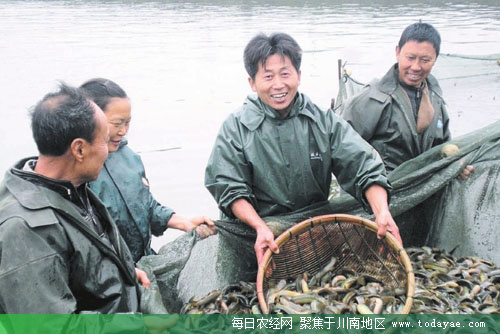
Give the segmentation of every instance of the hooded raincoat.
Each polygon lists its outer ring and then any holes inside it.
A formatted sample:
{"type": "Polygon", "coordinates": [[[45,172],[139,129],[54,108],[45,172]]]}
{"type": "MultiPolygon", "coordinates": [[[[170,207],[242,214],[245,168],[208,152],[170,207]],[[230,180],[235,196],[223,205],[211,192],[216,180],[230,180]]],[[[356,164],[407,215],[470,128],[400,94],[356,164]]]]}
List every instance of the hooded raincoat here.
{"type": "Polygon", "coordinates": [[[357,132],[379,152],[388,171],[391,171],[404,162],[417,156],[433,147],[441,144],[450,140],[451,136],[449,129],[449,117],[446,110],[446,105],[442,97],[442,91],[436,79],[431,75],[427,76],[425,84],[428,88],[428,96],[434,111],[433,117],[429,121],[428,127],[420,134],[417,130],[417,123],[408,96],[399,82],[397,64],[395,64],[381,80],[371,83],[358,95],[352,98],[347,104],[343,112],[343,118],[350,123],[357,132]]]}
{"type": "MultiPolygon", "coordinates": [[[[89,200],[94,209],[102,219],[101,223],[104,228],[104,235],[98,235],[85,219],[72,202],[56,191],[29,181],[20,176],[24,165],[27,160],[23,160],[5,174],[5,178],[0,185],[0,313],[79,313],[83,312],[102,313],[139,312],[139,288],[136,281],[134,266],[130,253],[118,230],[99,199],[89,192],[89,200]]],[[[67,186],[67,196],[77,196],[76,188],[67,186]]]]}
{"type": "Polygon", "coordinates": [[[281,119],[277,111],[265,104],[255,95],[249,96],[241,108],[226,119],[220,130],[206,168],[205,185],[216,200],[223,215],[232,218],[231,203],[240,198],[248,199],[261,217],[282,214],[297,210],[314,203],[327,200],[333,172],[341,187],[359,200],[368,208],[364,192],[371,184],[378,184],[389,190],[390,186],[386,178],[383,164],[378,153],[359,136],[347,123],[330,112],[324,112],[311,102],[305,95],[298,93],[291,111],[285,119],[281,119]]]}
{"type": "Polygon", "coordinates": [[[117,225],[131,252],[136,263],[142,256],[154,254],[150,246],[152,235],[159,236],[167,229],[167,223],[174,212],[170,208],[163,206],[155,200],[150,190],[149,184],[141,158],[127,146],[127,141],[123,140],[117,151],[110,153],[97,180],[91,182],[90,187],[97,195],[105,205],[111,216],[117,225]]]}

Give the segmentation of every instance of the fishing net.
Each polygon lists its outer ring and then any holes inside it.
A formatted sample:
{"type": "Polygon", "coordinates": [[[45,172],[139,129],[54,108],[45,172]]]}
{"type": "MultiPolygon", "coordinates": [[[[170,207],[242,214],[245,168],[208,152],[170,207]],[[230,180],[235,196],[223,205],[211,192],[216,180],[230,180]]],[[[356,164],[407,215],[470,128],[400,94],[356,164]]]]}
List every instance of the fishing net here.
{"type": "Polygon", "coordinates": [[[334,264],[328,271],[339,274],[347,270],[360,277],[365,276],[383,283],[385,288],[392,290],[405,289],[407,298],[402,313],[408,313],[411,308],[415,284],[411,262],[403,248],[397,243],[392,235],[387,234],[385,239],[378,239],[376,234],[377,230],[375,223],[358,217],[340,214],[315,217],[302,222],[287,230],[275,240],[281,251],[277,254],[267,251],[258,271],[257,278],[257,293],[261,310],[265,313],[269,313],[269,306],[265,295],[270,285],[275,286],[277,281],[285,279],[296,279],[304,276],[313,277],[319,272],[335,257],[334,264]]]}
{"type": "MultiPolygon", "coordinates": [[[[460,148],[460,152],[444,159],[441,154],[441,147],[437,147],[400,166],[388,176],[393,186],[390,209],[398,225],[405,247],[422,244],[442,248],[456,256],[477,256],[500,264],[500,253],[495,249],[500,242],[497,226],[500,217],[499,204],[500,198],[500,121],[489,126],[451,141],[460,148]],[[476,170],[466,182],[456,179],[466,164],[473,164],[476,170]]],[[[218,234],[200,241],[194,232],[188,233],[162,247],[158,255],[144,257],[137,265],[146,271],[157,289],[148,291],[159,293],[159,297],[150,297],[149,300],[161,300],[168,311],[177,313],[194,295],[199,298],[212,291],[240,281],[256,281],[257,267],[253,246],[255,239],[255,232],[240,221],[216,221],[218,234]]],[[[336,213],[346,213],[366,218],[373,219],[352,196],[345,194],[326,202],[322,202],[287,215],[264,218],[276,237],[297,223],[315,216],[336,213]]],[[[148,310],[154,312],[162,309],[153,307],[148,310]]]]}
{"type": "Polygon", "coordinates": [[[342,116],[345,103],[349,98],[356,95],[361,92],[365,84],[355,79],[350,75],[350,71],[346,70],[346,63],[342,64],[339,59],[339,64],[341,71],[339,82],[339,89],[337,97],[334,101],[333,110],[338,116],[342,116]]]}
{"type": "MultiPolygon", "coordinates": [[[[390,209],[399,227],[405,247],[425,245],[442,248],[456,256],[476,256],[500,264],[500,253],[495,249],[500,243],[500,235],[497,231],[500,218],[500,121],[458,137],[449,143],[458,146],[458,153],[445,158],[441,152],[442,146],[438,146],[401,165],[388,175],[393,188],[391,194],[390,209]],[[460,181],[457,177],[466,165],[474,165],[475,171],[466,181],[460,181]]],[[[145,303],[153,301],[148,309],[151,313],[168,311],[178,313],[183,305],[193,298],[200,298],[215,290],[240,281],[256,282],[257,266],[254,252],[255,232],[241,221],[220,221],[216,222],[218,234],[202,240],[192,231],[161,247],[158,255],[148,256],[141,259],[138,266],[149,274],[153,288],[146,292],[145,303]]],[[[340,213],[353,215],[373,220],[373,216],[363,210],[360,204],[347,193],[327,201],[318,203],[286,215],[264,218],[276,237],[297,223],[317,216],[340,213]]],[[[449,57],[453,62],[476,61],[489,68],[489,74],[475,77],[488,94],[497,94],[500,90],[500,67],[491,60],[486,61],[449,57]]],[[[340,92],[349,92],[344,85],[360,86],[348,77],[340,82],[341,86],[335,103],[338,108],[346,101],[340,92]]],[[[450,75],[445,84],[460,86],[464,81],[450,75]]],[[[497,103],[495,109],[497,113],[500,96],[489,96],[487,103],[497,103]]],[[[442,88],[446,92],[452,88],[442,88]]]]}

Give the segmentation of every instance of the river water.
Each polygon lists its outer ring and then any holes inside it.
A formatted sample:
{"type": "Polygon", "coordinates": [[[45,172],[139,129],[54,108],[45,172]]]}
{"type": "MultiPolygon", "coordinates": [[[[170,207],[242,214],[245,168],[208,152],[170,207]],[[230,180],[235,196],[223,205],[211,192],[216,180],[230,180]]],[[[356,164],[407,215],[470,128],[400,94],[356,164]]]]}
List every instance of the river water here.
{"type": "MultiPolygon", "coordinates": [[[[141,153],[156,199],[187,216],[203,214],[218,218],[217,206],[203,185],[204,169],[217,132],[224,119],[241,104],[250,89],[242,60],[244,46],[256,33],[282,31],[291,34],[299,43],[304,51],[300,90],[310,96],[317,105],[326,109],[338,90],[337,59],[347,60],[347,66],[355,78],[364,82],[383,76],[395,59],[394,48],[404,27],[421,19],[432,24],[440,31],[442,38],[441,54],[432,72],[440,79],[449,108],[453,135],[457,136],[479,128],[500,119],[500,68],[496,61],[500,56],[500,4],[497,0],[483,1],[293,1],[264,1],[224,0],[191,2],[177,1],[0,1],[0,157],[0,169],[2,173],[18,159],[36,153],[29,126],[28,109],[46,93],[55,89],[59,80],[76,86],[93,77],[107,77],[119,83],[131,97],[133,119],[129,137],[130,146],[141,153]],[[483,60],[454,57],[447,54],[490,59],[483,60]]],[[[168,231],[164,236],[153,241],[155,248],[180,234],[176,231],[168,231]]]]}

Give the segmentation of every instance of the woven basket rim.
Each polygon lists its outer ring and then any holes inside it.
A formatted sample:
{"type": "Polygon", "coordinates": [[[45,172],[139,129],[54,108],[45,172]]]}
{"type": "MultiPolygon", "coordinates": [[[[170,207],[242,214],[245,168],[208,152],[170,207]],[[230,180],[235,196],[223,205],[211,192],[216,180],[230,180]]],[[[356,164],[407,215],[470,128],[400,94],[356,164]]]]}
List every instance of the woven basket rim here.
{"type": "MultiPolygon", "coordinates": [[[[301,222],[296,224],[285,231],[276,238],[275,242],[279,248],[291,238],[307,229],[312,228],[320,224],[327,223],[338,220],[356,225],[361,226],[375,233],[378,231],[378,226],[372,221],[362,217],[346,214],[328,214],[309,218],[301,222]]],[[[415,278],[412,264],[410,259],[404,248],[398,242],[390,232],[386,232],[385,239],[390,246],[400,256],[400,260],[406,270],[407,276],[407,282],[406,301],[401,314],[409,314],[413,303],[413,299],[415,291],[415,278]]],[[[258,268],[256,283],[256,287],[259,304],[261,311],[265,314],[269,313],[268,305],[265,299],[263,288],[264,279],[264,275],[268,267],[273,255],[272,251],[269,248],[265,253],[263,259],[258,268]]]]}

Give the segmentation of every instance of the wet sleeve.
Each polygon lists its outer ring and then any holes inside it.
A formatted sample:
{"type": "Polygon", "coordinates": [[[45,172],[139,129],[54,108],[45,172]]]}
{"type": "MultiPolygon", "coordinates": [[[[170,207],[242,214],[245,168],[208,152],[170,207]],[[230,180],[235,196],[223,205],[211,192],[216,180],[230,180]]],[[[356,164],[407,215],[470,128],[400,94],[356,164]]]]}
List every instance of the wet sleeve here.
{"type": "Polygon", "coordinates": [[[364,209],[370,212],[370,207],[364,195],[365,191],[373,184],[377,184],[385,188],[389,192],[392,188],[387,178],[385,168],[381,158],[377,151],[370,145],[348,124],[343,120],[330,113],[331,121],[330,143],[331,147],[333,172],[342,188],[362,203],[364,209]]]}
{"type": "Polygon", "coordinates": [[[377,125],[382,115],[384,108],[384,103],[379,99],[385,99],[385,96],[381,96],[373,99],[374,89],[369,86],[363,90],[360,94],[350,99],[347,103],[342,116],[362,138],[369,142],[375,134],[377,125]]]}
{"type": "Polygon", "coordinates": [[[251,182],[251,167],[244,154],[243,145],[237,120],[232,114],[224,123],[217,137],[205,171],[205,185],[207,189],[212,195],[218,204],[219,209],[228,217],[235,218],[232,212],[231,207],[232,202],[239,198],[244,198],[248,201],[255,207],[255,198],[252,193],[251,182]]]}
{"type": "Polygon", "coordinates": [[[170,208],[163,205],[157,202],[154,198],[150,192],[150,206],[152,214],[150,222],[152,234],[156,236],[161,236],[166,229],[168,222],[172,216],[175,212],[170,208]]]}
{"type": "MultiPolygon", "coordinates": [[[[173,209],[163,205],[156,200],[150,190],[148,185],[147,194],[147,198],[149,215],[150,219],[149,220],[151,229],[151,233],[156,236],[161,236],[167,228],[168,222],[174,213],[173,209]]],[[[143,178],[147,180],[146,176],[144,171],[143,178]]]]}
{"type": "MultiPolygon", "coordinates": [[[[7,313],[42,313],[46,314],[61,313],[75,313],[77,306],[76,300],[69,286],[69,271],[66,260],[42,237],[21,218],[11,218],[0,225],[0,309],[7,313]]],[[[56,229],[58,225],[54,225],[38,227],[35,229],[54,229],[54,238],[64,238],[63,234],[56,229]]]]}

